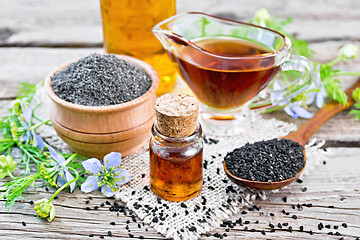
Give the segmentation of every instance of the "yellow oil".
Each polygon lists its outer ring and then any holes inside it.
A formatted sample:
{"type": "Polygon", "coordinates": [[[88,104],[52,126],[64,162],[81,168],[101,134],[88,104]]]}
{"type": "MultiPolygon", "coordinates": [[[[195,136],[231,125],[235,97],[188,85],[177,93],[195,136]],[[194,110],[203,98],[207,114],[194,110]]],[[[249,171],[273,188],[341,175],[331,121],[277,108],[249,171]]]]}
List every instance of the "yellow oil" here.
{"type": "Polygon", "coordinates": [[[140,59],[150,64],[158,73],[160,77],[160,84],[156,94],[161,95],[171,91],[175,85],[177,76],[176,70],[159,41],[151,31],[152,27],[161,21],[175,14],[176,10],[175,0],[100,0],[103,27],[104,43],[104,48],[107,53],[122,54],[129,55],[140,59]]]}

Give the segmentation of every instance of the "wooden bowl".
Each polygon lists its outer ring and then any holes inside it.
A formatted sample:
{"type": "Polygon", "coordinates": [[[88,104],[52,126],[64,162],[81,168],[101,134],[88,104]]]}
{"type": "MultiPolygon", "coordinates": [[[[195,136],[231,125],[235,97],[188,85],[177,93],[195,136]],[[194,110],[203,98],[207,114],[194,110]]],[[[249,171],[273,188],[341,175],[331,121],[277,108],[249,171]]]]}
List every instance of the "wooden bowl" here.
{"type": "Polygon", "coordinates": [[[159,84],[159,77],[157,73],[151,66],[144,62],[133,57],[122,55],[117,55],[117,57],[137,65],[145,71],[152,80],[152,84],[148,91],[141,96],[135,99],[125,103],[107,106],[86,106],[74,104],[66,101],[58,97],[53,91],[51,87],[51,77],[77,59],[66,64],[49,73],[45,80],[45,89],[51,100],[50,111],[50,119],[57,133],[69,146],[73,151],[85,156],[92,157],[102,157],[113,150],[119,152],[124,156],[131,154],[141,147],[150,134],[151,127],[155,119],[154,103],[156,98],[155,92],[159,84]]]}

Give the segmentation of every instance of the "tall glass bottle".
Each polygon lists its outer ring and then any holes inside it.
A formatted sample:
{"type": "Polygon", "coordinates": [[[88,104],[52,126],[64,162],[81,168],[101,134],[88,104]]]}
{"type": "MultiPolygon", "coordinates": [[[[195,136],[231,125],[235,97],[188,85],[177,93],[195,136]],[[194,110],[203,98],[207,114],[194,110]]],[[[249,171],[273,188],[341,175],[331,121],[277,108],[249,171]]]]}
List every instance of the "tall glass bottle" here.
{"type": "Polygon", "coordinates": [[[106,53],[122,54],[134,56],[148,63],[153,66],[160,76],[160,84],[156,94],[161,95],[168,92],[175,86],[177,75],[176,70],[170,60],[161,44],[151,31],[153,26],[165,19],[175,14],[176,10],[176,5],[175,0],[100,0],[103,29],[104,42],[104,46],[106,53]]]}

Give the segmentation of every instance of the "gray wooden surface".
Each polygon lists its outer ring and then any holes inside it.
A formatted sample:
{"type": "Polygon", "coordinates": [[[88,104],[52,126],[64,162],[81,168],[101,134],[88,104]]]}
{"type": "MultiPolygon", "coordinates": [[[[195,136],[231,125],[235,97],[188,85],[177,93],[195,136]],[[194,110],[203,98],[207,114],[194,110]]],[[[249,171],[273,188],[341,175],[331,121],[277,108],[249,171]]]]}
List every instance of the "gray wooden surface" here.
{"type": "MultiPolygon", "coordinates": [[[[327,150],[333,154],[331,158],[310,175],[304,176],[302,184],[296,183],[287,188],[268,196],[268,200],[255,202],[266,213],[274,213],[275,217],[261,216],[255,211],[242,216],[244,220],[250,220],[249,229],[256,228],[256,232],[244,231],[244,227],[237,226],[228,232],[228,239],[242,238],[247,239],[338,239],[342,237],[346,239],[354,239],[360,235],[360,123],[353,121],[346,110],[327,122],[315,135],[318,139],[325,139],[327,150]],[[270,233],[269,222],[277,223],[289,222],[293,227],[293,232],[281,231],[270,233]],[[317,226],[320,222],[332,225],[340,225],[344,222],[348,223],[348,228],[318,230],[317,226]],[[304,207],[302,211],[292,209],[292,204],[313,203],[313,208],[304,207]],[[331,231],[340,232],[343,236],[326,235],[331,231]],[[281,213],[282,208],[292,213],[288,216],[281,213]],[[304,226],[305,232],[299,232],[299,226],[304,226]],[[281,200],[285,195],[289,200],[285,203],[281,200]],[[262,235],[258,230],[266,230],[266,236],[262,235]],[[294,213],[298,216],[297,220],[290,218],[294,213]],[[300,190],[304,187],[309,188],[305,193],[300,190]],[[311,229],[315,235],[308,234],[311,229]],[[253,223],[259,219],[259,224],[253,223]]],[[[102,36],[99,2],[95,0],[61,0],[39,0],[35,1],[17,0],[0,0],[0,116],[4,116],[8,105],[15,96],[18,84],[23,81],[35,83],[44,78],[46,74],[60,64],[75,58],[94,52],[101,52],[102,36]]],[[[178,12],[189,11],[201,11],[242,20],[249,19],[258,8],[265,7],[273,14],[278,14],[283,17],[293,17],[293,22],[287,29],[298,36],[311,42],[311,47],[318,52],[312,59],[323,62],[335,57],[340,46],[350,42],[360,45],[360,0],[334,0],[330,1],[308,0],[299,1],[291,0],[201,0],[195,1],[177,0],[178,12]]],[[[88,194],[77,193],[73,194],[61,193],[54,202],[57,213],[56,218],[51,224],[33,217],[33,208],[29,201],[52,195],[43,188],[30,190],[25,196],[25,203],[16,203],[9,213],[0,202],[0,239],[88,239],[91,233],[97,240],[102,234],[107,239],[129,239],[128,231],[125,229],[127,217],[110,212],[106,207],[88,211],[84,208],[97,206],[108,200],[98,193],[88,194]],[[114,233],[112,237],[105,236],[110,229],[114,233]],[[89,196],[93,197],[89,204],[85,203],[89,196]],[[108,224],[113,221],[117,222],[115,226],[108,224]],[[28,223],[24,228],[22,221],[28,223]]],[[[149,226],[138,228],[137,223],[131,223],[130,228],[135,237],[143,236],[147,239],[165,239],[149,226]]],[[[339,69],[360,71],[360,59],[350,63],[339,65],[339,69]]],[[[291,119],[281,112],[269,116],[301,125],[304,121],[291,119]]],[[[349,77],[343,79],[345,87],[351,84],[356,78],[349,77]]],[[[225,233],[225,228],[220,228],[212,232],[225,233]]],[[[202,239],[216,239],[212,235],[202,239]]],[[[177,88],[183,88],[181,81],[177,88]]]]}

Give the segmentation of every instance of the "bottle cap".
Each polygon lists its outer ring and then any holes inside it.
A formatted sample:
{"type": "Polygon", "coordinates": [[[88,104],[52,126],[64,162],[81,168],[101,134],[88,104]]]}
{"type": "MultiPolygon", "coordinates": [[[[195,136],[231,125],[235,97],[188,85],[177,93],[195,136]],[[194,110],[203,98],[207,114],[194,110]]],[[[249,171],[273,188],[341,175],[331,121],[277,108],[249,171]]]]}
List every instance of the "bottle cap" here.
{"type": "Polygon", "coordinates": [[[183,137],[189,136],[194,133],[197,127],[197,121],[199,109],[199,103],[196,98],[191,96],[179,93],[170,93],[160,96],[155,102],[155,107],[157,122],[156,126],[159,132],[164,135],[168,137],[178,138],[183,137]]]}

